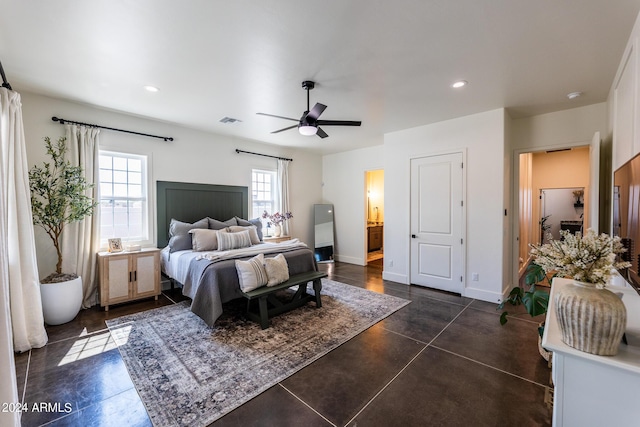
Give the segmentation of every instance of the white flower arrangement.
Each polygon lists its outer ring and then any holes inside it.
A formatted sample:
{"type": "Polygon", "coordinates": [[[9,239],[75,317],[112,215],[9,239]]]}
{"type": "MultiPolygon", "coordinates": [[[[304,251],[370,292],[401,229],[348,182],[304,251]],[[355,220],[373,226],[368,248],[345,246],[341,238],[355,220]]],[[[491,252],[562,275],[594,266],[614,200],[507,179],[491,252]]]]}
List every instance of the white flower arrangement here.
{"type": "Polygon", "coordinates": [[[535,264],[541,266],[546,273],[554,272],[558,277],[571,278],[578,281],[594,284],[601,289],[611,278],[613,268],[629,268],[630,263],[616,260],[617,255],[626,251],[618,236],[612,237],[604,233],[599,235],[591,228],[583,235],[579,232],[574,235],[570,231],[560,230],[563,240],[552,240],[548,243],[543,245],[530,245],[535,264]]]}

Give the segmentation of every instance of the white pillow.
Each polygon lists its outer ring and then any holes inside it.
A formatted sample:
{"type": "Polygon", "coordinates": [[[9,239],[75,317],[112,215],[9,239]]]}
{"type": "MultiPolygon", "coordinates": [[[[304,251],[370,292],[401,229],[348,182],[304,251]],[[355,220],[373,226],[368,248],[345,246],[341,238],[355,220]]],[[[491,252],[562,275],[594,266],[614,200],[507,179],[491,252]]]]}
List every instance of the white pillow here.
{"type": "Polygon", "coordinates": [[[192,242],[192,247],[194,251],[210,251],[217,250],[218,248],[217,230],[203,229],[193,229],[188,232],[191,234],[192,242]]]}
{"type": "Polygon", "coordinates": [[[229,226],[224,230],[233,233],[239,232],[247,230],[249,232],[250,238],[252,245],[259,244],[261,243],[260,239],[258,235],[256,226],[253,225],[249,226],[229,226]]]}
{"type": "Polygon", "coordinates": [[[289,279],[289,274],[288,265],[285,257],[283,254],[279,254],[272,258],[264,258],[264,265],[265,269],[268,279],[267,286],[270,287],[284,282],[289,279]]]}
{"type": "Polygon", "coordinates": [[[238,274],[240,287],[243,292],[248,292],[263,286],[267,284],[267,275],[264,266],[264,254],[259,254],[247,261],[236,260],[235,263],[238,274]]]}
{"type": "Polygon", "coordinates": [[[252,246],[248,229],[240,232],[231,233],[220,230],[217,231],[218,245],[218,250],[222,251],[243,248],[252,246]]]}

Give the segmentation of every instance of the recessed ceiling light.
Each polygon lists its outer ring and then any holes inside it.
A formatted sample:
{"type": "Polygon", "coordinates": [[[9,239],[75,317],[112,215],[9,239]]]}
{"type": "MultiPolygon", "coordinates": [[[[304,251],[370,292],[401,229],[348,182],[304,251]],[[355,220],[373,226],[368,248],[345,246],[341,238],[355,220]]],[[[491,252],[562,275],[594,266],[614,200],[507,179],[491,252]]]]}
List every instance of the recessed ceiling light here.
{"type": "Polygon", "coordinates": [[[467,85],[468,83],[468,82],[464,80],[460,80],[455,82],[451,85],[453,88],[461,88],[467,85]]]}
{"type": "Polygon", "coordinates": [[[157,92],[160,90],[157,87],[149,85],[145,85],[147,86],[144,86],[144,89],[150,92],[157,92]]]}
{"type": "Polygon", "coordinates": [[[582,94],[582,92],[576,91],[578,92],[574,92],[567,94],[567,97],[571,100],[580,97],[582,94]]]}

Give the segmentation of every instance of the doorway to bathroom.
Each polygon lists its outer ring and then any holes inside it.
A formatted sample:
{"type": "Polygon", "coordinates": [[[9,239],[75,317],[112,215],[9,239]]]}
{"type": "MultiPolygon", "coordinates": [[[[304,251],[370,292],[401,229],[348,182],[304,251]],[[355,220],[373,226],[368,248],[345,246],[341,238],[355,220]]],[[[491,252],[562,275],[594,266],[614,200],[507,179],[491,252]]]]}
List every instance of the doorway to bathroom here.
{"type": "Polygon", "coordinates": [[[384,170],[371,170],[365,172],[366,194],[366,224],[365,237],[366,235],[367,264],[379,264],[382,266],[384,254],[384,170]]]}

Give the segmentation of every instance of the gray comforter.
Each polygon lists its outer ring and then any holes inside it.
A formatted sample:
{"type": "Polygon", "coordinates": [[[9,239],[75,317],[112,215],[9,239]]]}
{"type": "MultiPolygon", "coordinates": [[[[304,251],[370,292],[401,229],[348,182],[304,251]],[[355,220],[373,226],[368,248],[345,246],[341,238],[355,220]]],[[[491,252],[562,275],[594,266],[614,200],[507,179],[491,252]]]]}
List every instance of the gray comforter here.
{"type": "MultiPolygon", "coordinates": [[[[236,298],[242,297],[234,259],[213,260],[203,259],[195,259],[190,262],[188,275],[183,286],[183,295],[187,296],[192,299],[191,311],[203,319],[207,325],[212,326],[216,320],[223,312],[222,304],[236,298]]],[[[314,256],[313,251],[308,248],[295,248],[293,249],[285,249],[276,253],[265,253],[265,257],[272,257],[282,252],[287,261],[290,275],[317,270],[317,266],[314,256]]],[[[252,256],[248,256],[236,259],[248,259],[252,256]]]]}

